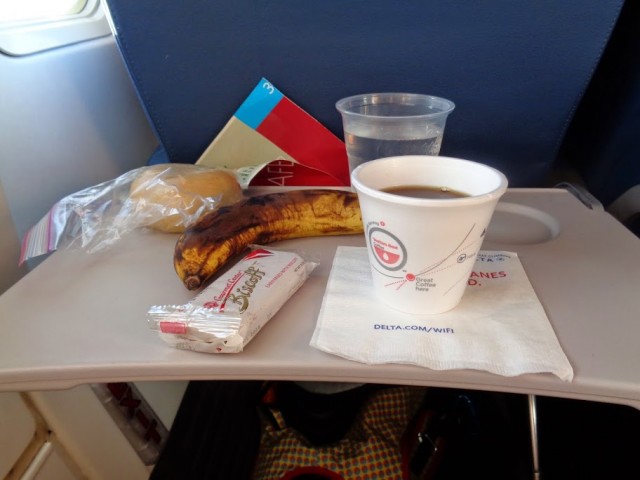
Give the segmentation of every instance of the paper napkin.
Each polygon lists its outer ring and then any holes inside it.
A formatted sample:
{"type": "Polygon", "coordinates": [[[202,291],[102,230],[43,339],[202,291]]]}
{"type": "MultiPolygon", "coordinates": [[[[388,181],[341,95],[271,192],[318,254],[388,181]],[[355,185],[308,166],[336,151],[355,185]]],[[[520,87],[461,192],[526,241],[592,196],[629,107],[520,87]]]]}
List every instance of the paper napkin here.
{"type": "Polygon", "coordinates": [[[314,333],[310,343],[314,348],[352,360],[369,364],[397,363],[418,365],[436,370],[461,369],[483,370],[505,376],[549,372],[566,381],[573,380],[573,370],[532,287],[516,253],[500,251],[483,251],[479,253],[462,302],[453,310],[441,314],[420,316],[403,313],[392,309],[379,302],[374,296],[366,249],[359,247],[338,247],[314,333]]]}

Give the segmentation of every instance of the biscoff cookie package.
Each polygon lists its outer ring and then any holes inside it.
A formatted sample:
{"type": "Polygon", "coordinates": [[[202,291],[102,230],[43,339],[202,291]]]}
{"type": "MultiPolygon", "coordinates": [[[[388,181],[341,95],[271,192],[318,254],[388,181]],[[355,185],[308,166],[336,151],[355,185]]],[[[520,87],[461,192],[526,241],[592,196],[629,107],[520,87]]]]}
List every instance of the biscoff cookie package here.
{"type": "Polygon", "coordinates": [[[148,310],[147,317],[150,328],[157,331],[164,341],[175,348],[207,353],[240,353],[250,341],[296,292],[304,283],[318,264],[305,258],[301,254],[254,246],[251,251],[212,283],[206,287],[189,303],[182,305],[154,305],[148,310]]]}

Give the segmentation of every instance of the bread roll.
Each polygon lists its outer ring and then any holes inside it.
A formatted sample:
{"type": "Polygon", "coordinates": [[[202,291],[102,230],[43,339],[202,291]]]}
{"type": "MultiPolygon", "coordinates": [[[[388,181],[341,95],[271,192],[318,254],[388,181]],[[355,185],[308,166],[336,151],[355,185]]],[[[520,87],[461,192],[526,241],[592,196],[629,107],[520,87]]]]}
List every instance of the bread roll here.
{"type": "Polygon", "coordinates": [[[130,199],[137,202],[137,209],[149,217],[152,221],[148,226],[166,232],[183,232],[187,225],[195,221],[201,213],[200,209],[208,203],[217,206],[238,202],[243,196],[241,187],[233,173],[226,170],[187,164],[162,164],[145,168],[142,172],[132,183],[130,189],[130,199]]]}

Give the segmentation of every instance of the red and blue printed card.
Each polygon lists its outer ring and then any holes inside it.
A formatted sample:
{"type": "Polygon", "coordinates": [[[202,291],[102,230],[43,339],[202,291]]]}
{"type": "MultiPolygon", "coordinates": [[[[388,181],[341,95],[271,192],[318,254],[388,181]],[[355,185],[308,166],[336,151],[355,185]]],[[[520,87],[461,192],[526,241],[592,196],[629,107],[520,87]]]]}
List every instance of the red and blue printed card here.
{"type": "Polygon", "coordinates": [[[348,162],[344,143],[319,122],[284,95],[264,77],[240,106],[233,116],[201,156],[195,164],[230,168],[236,170],[240,175],[245,185],[260,186],[350,186],[348,162]]]}

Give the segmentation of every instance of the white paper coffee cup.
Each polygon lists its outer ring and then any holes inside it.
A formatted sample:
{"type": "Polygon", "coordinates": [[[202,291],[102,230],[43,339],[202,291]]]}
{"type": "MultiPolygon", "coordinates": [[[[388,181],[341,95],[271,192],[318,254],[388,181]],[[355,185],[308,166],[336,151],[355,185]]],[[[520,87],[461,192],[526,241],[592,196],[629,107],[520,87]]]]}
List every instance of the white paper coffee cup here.
{"type": "Polygon", "coordinates": [[[412,314],[435,314],[450,310],[459,304],[497,202],[507,189],[507,178],[496,169],[476,162],[448,157],[418,155],[383,158],[365,163],[352,171],[351,180],[359,198],[376,298],[395,309],[412,314]],[[443,187],[465,193],[469,196],[444,199],[410,197],[389,193],[382,190],[398,186],[443,187]]]}

